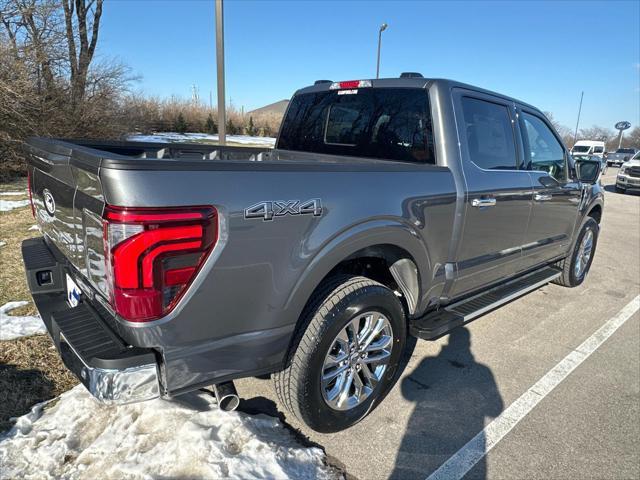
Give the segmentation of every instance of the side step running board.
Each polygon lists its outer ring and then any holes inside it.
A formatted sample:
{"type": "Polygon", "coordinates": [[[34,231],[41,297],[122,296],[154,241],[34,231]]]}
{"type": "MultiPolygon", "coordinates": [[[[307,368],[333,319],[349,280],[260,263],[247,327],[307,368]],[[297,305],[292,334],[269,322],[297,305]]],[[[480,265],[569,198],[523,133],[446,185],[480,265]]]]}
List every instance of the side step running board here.
{"type": "Polygon", "coordinates": [[[436,339],[453,329],[466,323],[489,311],[494,309],[542,286],[559,277],[562,273],[555,267],[545,267],[512,280],[471,297],[452,304],[440,310],[428,314],[411,322],[410,327],[411,334],[419,338],[430,340],[436,339]]]}

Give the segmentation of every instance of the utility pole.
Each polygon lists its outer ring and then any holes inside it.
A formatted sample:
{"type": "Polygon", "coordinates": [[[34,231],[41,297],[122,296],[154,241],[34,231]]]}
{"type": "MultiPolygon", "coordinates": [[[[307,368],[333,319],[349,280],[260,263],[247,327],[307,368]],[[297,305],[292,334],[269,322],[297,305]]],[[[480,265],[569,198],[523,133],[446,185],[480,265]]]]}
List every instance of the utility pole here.
{"type": "Polygon", "coordinates": [[[217,71],[217,89],[218,111],[218,123],[219,141],[220,145],[226,145],[226,122],[225,99],[225,82],[224,59],[224,41],[223,18],[223,0],[215,0],[216,34],[216,49],[217,71]]]}
{"type": "Polygon", "coordinates": [[[581,113],[581,109],[583,100],[584,91],[582,91],[580,101],[578,114],[575,132],[574,135],[574,144],[575,144],[577,140],[577,136],[579,123],[581,113]]]}
{"type": "Polygon", "coordinates": [[[381,36],[383,31],[387,29],[388,25],[384,23],[380,26],[379,31],[378,45],[377,52],[377,60],[376,75],[376,79],[380,78],[379,77],[380,63],[381,41],[381,36]]]}

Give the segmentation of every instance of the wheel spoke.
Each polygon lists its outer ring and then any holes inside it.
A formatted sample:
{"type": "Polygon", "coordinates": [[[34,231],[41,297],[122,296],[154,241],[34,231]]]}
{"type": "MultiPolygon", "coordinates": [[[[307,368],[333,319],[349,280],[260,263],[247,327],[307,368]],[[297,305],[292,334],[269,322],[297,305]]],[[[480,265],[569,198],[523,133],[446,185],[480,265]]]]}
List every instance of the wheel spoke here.
{"type": "Polygon", "coordinates": [[[361,371],[365,379],[366,384],[373,389],[377,384],[379,380],[376,376],[371,370],[368,364],[363,362],[361,365],[361,371]]]}
{"type": "Polygon", "coordinates": [[[377,320],[373,329],[371,332],[360,346],[361,348],[366,350],[371,342],[376,338],[385,327],[386,320],[380,316],[377,320]]]}
{"type": "Polygon", "coordinates": [[[344,372],[349,369],[349,365],[340,365],[334,368],[333,368],[328,372],[325,370],[323,374],[322,379],[323,383],[326,384],[330,383],[333,379],[344,372]]]}
{"type": "Polygon", "coordinates": [[[369,345],[364,351],[368,353],[388,348],[392,342],[392,337],[388,335],[382,335],[379,339],[369,345]]]}
{"type": "Polygon", "coordinates": [[[324,370],[333,367],[337,366],[348,358],[348,354],[345,351],[341,350],[337,355],[328,354],[323,366],[324,370]]]}
{"type": "Polygon", "coordinates": [[[373,313],[368,315],[364,316],[364,324],[361,329],[358,333],[358,343],[361,345],[365,340],[370,333],[372,329],[373,321],[373,313]]]}
{"type": "Polygon", "coordinates": [[[364,363],[372,363],[381,361],[390,357],[391,353],[387,350],[380,350],[372,354],[371,354],[361,360],[364,363]]]}
{"type": "Polygon", "coordinates": [[[350,391],[352,386],[354,377],[353,373],[350,369],[346,374],[346,377],[340,388],[340,392],[338,397],[337,402],[338,407],[341,407],[348,400],[350,391]]]}
{"type": "Polygon", "coordinates": [[[343,371],[338,377],[334,386],[330,390],[325,390],[325,394],[328,402],[335,403],[336,399],[341,391],[347,375],[347,371],[343,371]]]}

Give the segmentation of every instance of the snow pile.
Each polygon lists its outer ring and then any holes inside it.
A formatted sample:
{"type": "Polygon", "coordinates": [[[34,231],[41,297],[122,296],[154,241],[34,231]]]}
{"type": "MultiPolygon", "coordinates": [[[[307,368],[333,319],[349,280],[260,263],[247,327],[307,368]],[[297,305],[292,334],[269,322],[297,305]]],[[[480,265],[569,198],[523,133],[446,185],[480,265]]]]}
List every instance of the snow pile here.
{"type": "Polygon", "coordinates": [[[30,201],[28,200],[4,200],[0,199],[0,211],[8,211],[29,205],[30,201]]]}
{"type": "Polygon", "coordinates": [[[0,307],[0,340],[11,340],[20,337],[46,333],[46,328],[42,320],[39,315],[33,316],[15,316],[9,315],[10,311],[28,304],[26,301],[12,301],[0,307]]]}
{"type": "Polygon", "coordinates": [[[2,241],[0,241],[0,247],[2,247],[6,245],[6,242],[2,241]]]}
{"type": "Polygon", "coordinates": [[[236,412],[229,413],[218,410],[212,397],[204,393],[187,394],[173,401],[158,400],[116,407],[99,405],[81,385],[60,396],[54,406],[45,408],[38,404],[29,414],[22,416],[4,438],[0,437],[0,463],[3,467],[3,476],[9,478],[119,479],[180,478],[297,478],[335,478],[336,472],[324,464],[324,454],[320,449],[301,447],[276,419],[263,415],[253,416],[236,412]]]}
{"type": "MultiPolygon", "coordinates": [[[[179,142],[200,141],[204,140],[214,142],[219,142],[218,134],[214,135],[201,133],[186,133],[184,134],[172,132],[162,132],[149,135],[131,135],[126,138],[130,141],[151,142],[169,143],[174,142],[179,142]]],[[[228,142],[246,145],[252,145],[270,147],[274,147],[276,139],[272,137],[265,137],[241,135],[227,135],[226,138],[228,142]]]]}

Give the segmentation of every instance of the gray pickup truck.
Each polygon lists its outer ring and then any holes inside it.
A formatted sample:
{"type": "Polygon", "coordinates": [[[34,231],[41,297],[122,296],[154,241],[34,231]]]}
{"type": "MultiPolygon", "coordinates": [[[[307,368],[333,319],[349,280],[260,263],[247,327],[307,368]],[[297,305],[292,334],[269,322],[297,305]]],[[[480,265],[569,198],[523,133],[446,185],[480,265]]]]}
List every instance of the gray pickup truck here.
{"type": "Polygon", "coordinates": [[[512,98],[453,81],[404,74],[399,78],[338,82],[320,81],[295,93],[286,113],[275,149],[178,144],[30,139],[28,172],[33,211],[44,237],[24,241],[22,249],[30,291],[63,361],[97,399],[109,403],[124,403],[180,394],[213,385],[222,408],[234,408],[238,402],[232,380],[244,377],[271,375],[283,406],[314,430],[328,432],[344,429],[361,420],[383,399],[398,377],[408,336],[431,340],[517,297],[552,281],[571,288],[582,283],[593,261],[603,209],[603,191],[597,182],[600,162],[574,162],[545,116],[536,108],[512,98]]]}

